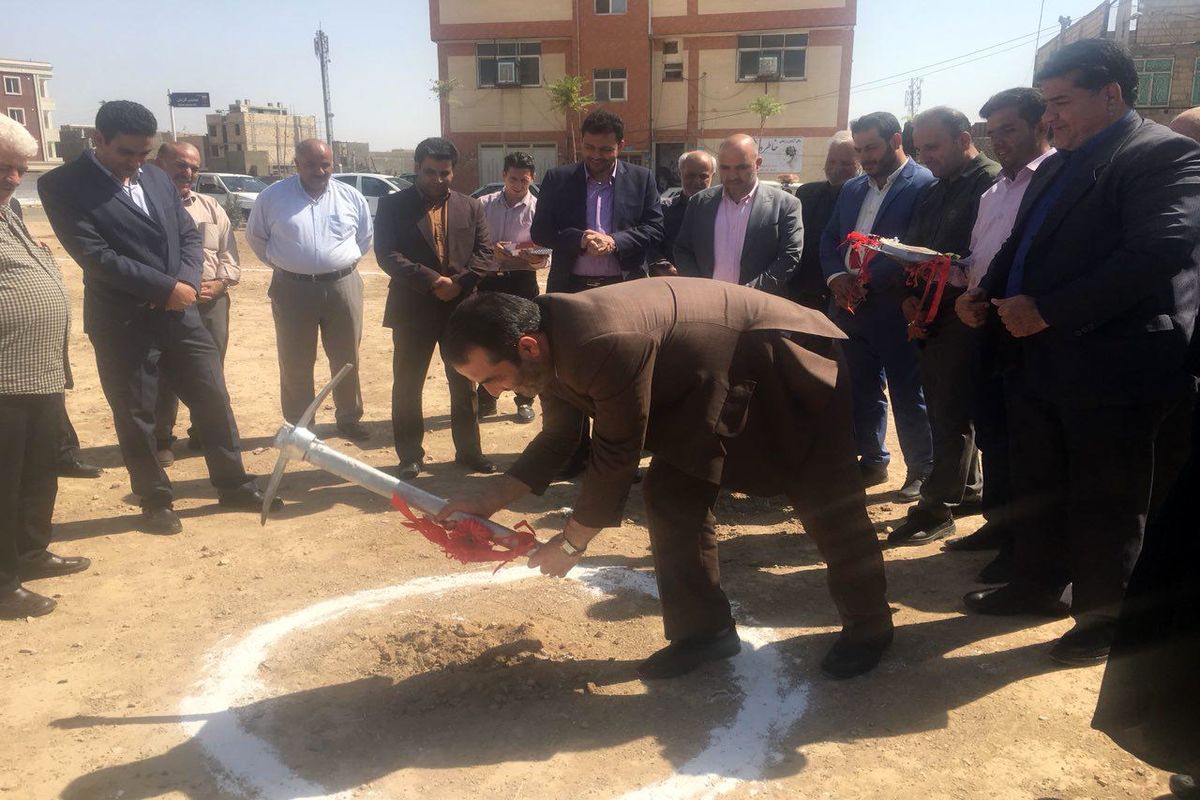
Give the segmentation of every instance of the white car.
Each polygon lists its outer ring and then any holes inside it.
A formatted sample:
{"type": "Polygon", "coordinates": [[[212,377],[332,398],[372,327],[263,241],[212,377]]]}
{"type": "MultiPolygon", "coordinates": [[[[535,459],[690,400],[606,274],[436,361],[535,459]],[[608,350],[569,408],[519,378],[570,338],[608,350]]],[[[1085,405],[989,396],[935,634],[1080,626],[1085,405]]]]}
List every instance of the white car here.
{"type": "Polygon", "coordinates": [[[376,215],[379,198],[401,190],[412,185],[409,181],[397,177],[370,173],[335,173],[332,177],[357,189],[366,198],[372,216],[376,215]]]}
{"type": "Polygon", "coordinates": [[[266,189],[266,185],[256,177],[248,175],[223,173],[202,172],[198,174],[194,191],[211,196],[224,208],[230,196],[235,197],[238,205],[242,209],[243,220],[247,219],[259,193],[266,189]]]}

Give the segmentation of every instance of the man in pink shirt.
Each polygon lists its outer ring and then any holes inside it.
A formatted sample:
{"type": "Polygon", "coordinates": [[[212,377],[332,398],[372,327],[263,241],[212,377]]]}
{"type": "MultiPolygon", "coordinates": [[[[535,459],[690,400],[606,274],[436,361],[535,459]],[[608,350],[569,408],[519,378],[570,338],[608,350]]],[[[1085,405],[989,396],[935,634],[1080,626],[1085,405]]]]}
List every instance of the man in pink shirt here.
{"type": "Polygon", "coordinates": [[[800,203],[795,196],[778,188],[761,184],[757,178],[761,163],[756,142],[746,134],[735,134],[724,141],[718,152],[718,167],[721,185],[699,192],[690,201],[674,248],[675,264],[681,276],[706,277],[756,288],[786,297],[788,280],[798,266],[803,248],[803,228],[800,203]]]}
{"type": "MultiPolygon", "coordinates": [[[[1039,165],[1054,152],[1047,140],[1047,128],[1041,120],[1046,106],[1039,89],[1022,87],[996,93],[980,110],[1002,169],[994,184],[980,197],[978,214],[971,236],[970,254],[951,275],[951,282],[969,290],[956,300],[955,310],[967,325],[977,304],[974,293],[993,259],[1011,233],[1025,193],[1039,165]]],[[[1011,575],[1017,522],[1013,517],[1003,376],[989,345],[988,332],[984,331],[973,365],[973,414],[977,444],[983,456],[984,485],[982,506],[986,523],[973,534],[946,543],[945,549],[961,551],[1000,548],[998,556],[979,573],[982,583],[1006,582],[1011,575]]]]}

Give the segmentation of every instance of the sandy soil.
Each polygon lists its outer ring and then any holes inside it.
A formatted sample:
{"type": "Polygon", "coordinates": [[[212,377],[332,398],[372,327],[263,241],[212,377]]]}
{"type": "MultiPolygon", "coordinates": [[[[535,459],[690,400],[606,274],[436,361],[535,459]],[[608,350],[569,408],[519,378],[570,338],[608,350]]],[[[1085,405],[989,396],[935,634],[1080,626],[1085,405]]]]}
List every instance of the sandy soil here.
{"type": "MultiPolygon", "coordinates": [[[[179,446],[171,471],[186,532],[165,539],[134,532],[136,512],[87,339],[79,329],[80,270],[63,255],[38,210],[30,209],[31,228],[57,248],[76,309],[72,348],[76,385],[67,402],[89,460],[106,467],[101,480],[62,480],[56,515],[56,552],[89,556],[94,568],[83,574],[30,585],[61,600],[50,617],[0,625],[0,709],[5,733],[0,751],[0,795],[16,798],[218,798],[243,796],[216,777],[217,768],[185,730],[179,708],[208,668],[207,658],[262,624],[330,598],[426,576],[465,572],[404,528],[382,500],[305,465],[294,465],[282,487],[286,509],[262,529],[254,514],[221,512],[201,458],[179,446]]],[[[569,582],[538,578],[368,608],[284,638],[258,667],[259,698],[234,711],[241,726],[268,743],[291,772],[328,789],[365,797],[609,797],[668,778],[706,746],[713,728],[729,724],[743,698],[728,663],[654,687],[635,680],[634,664],[662,643],[656,603],[641,594],[598,597],[569,582]]],[[[819,557],[784,503],[726,496],[719,505],[725,585],[746,619],[773,629],[790,684],[809,684],[805,714],[788,729],[773,732],[771,765],[758,781],[736,785],[728,795],[809,798],[1148,798],[1165,794],[1166,776],[1141,764],[1088,728],[1102,669],[1057,670],[1047,656],[1048,645],[1068,624],[966,617],[959,600],[989,555],[943,554],[937,544],[887,553],[890,593],[898,627],[895,647],[877,672],[840,684],[821,679],[816,666],[837,629],[819,557]]],[[[250,471],[268,474],[276,457],[269,445],[280,420],[274,337],[266,291],[269,276],[243,246],[247,271],[234,293],[227,377],[250,471]]],[[[372,258],[367,259],[363,386],[370,439],[362,448],[331,436],[329,443],[378,467],[394,464],[389,421],[391,339],[379,324],[387,287],[372,258]]],[[[453,467],[444,376],[433,373],[426,389],[430,473],[418,483],[440,494],[476,479],[453,467]]],[[[639,490],[635,486],[624,528],[606,532],[593,546],[586,563],[646,569],[650,563],[639,490]]],[[[574,488],[563,483],[500,518],[510,524],[526,517],[545,537],[560,525],[574,488]]],[[[536,429],[501,415],[484,423],[485,450],[507,465],[536,429]]],[[[905,510],[886,501],[903,476],[896,466],[891,484],[871,491],[871,513],[882,534],[905,510]]],[[[318,435],[330,435],[332,412],[318,418],[318,435]]],[[[977,516],[959,522],[964,533],[981,523],[977,516]]]]}

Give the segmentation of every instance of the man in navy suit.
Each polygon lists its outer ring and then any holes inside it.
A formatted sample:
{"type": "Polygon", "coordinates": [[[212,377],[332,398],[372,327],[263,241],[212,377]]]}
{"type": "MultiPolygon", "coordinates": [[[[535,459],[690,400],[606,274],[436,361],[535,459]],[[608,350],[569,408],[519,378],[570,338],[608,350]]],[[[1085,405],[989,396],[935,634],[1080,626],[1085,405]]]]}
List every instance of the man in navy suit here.
{"type": "MultiPolygon", "coordinates": [[[[656,183],[650,170],[618,159],[624,140],[624,123],[618,115],[604,110],[592,111],[581,124],[582,162],[550,169],[543,178],[536,212],[530,229],[533,242],[552,249],[552,260],[547,281],[547,292],[576,292],[647,276],[647,252],[661,244],[664,234],[663,214],[656,183]]],[[[589,438],[585,421],[578,450],[562,474],[570,479],[584,470],[589,452],[589,438]]]]}
{"type": "Polygon", "coordinates": [[[919,499],[921,486],[932,467],[933,456],[931,434],[920,380],[917,349],[907,334],[907,325],[901,310],[905,282],[901,264],[879,255],[870,264],[870,283],[863,287],[849,270],[842,242],[851,231],[888,238],[904,236],[923,193],[936,180],[930,171],[905,156],[899,121],[888,112],[877,112],[860,117],[851,124],[852,137],[864,174],[845,183],[821,238],[821,266],[835,300],[834,320],[848,336],[844,349],[850,369],[855,427],[861,468],[866,487],[886,482],[889,453],[885,445],[888,400],[884,393],[885,382],[892,402],[898,437],[907,467],[906,482],[896,497],[909,502],[919,499]]]}
{"type": "Polygon", "coordinates": [[[102,104],[96,119],[95,149],[44,175],[37,184],[46,214],[62,245],[84,271],[84,329],[92,341],[102,388],[111,407],[120,448],[142,511],[141,530],[158,534],[178,534],[183,527],[172,509],[173,489],[156,456],[154,428],[160,369],[189,410],[204,447],[204,456],[221,505],[248,510],[260,508],[263,496],[242,466],[239,437],[225,385],[220,356],[196,309],[203,262],[202,239],[169,177],[156,166],[142,167],[152,150],[158,122],[147,108],[127,100],[102,104]]]}

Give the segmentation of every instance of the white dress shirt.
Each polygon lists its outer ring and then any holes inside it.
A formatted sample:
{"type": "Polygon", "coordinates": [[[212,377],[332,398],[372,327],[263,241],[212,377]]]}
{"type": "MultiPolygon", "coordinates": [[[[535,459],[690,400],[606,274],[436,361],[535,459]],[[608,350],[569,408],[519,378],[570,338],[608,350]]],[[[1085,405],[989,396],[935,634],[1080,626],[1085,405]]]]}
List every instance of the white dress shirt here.
{"type": "Polygon", "coordinates": [[[118,185],[126,195],[147,217],[151,216],[140,181],[141,171],[140,167],[133,177],[126,181],[122,181],[103,165],[95,155],[93,149],[85,151],[95,164],[118,185]]]}
{"type": "Polygon", "coordinates": [[[338,271],[356,264],[370,249],[373,236],[373,224],[367,201],[358,190],[340,181],[330,180],[326,191],[317,198],[310,197],[297,175],[269,185],[256,199],[247,224],[246,239],[257,256],[272,267],[294,273],[309,275],[338,271]]]}

